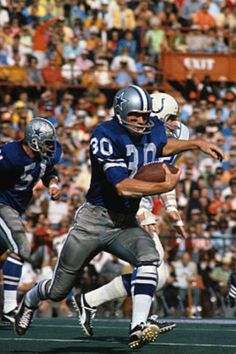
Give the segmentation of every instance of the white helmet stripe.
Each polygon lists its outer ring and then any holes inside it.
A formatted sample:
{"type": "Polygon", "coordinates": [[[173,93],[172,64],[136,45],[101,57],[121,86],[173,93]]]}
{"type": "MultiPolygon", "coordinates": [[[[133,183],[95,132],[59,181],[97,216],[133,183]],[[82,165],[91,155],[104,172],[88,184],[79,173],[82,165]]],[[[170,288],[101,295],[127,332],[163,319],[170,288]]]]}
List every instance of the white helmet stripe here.
{"type": "Polygon", "coordinates": [[[147,111],[148,109],[148,102],[147,97],[143,89],[135,85],[129,85],[135,88],[139,93],[141,97],[142,101],[143,109],[143,111],[147,111]]]}

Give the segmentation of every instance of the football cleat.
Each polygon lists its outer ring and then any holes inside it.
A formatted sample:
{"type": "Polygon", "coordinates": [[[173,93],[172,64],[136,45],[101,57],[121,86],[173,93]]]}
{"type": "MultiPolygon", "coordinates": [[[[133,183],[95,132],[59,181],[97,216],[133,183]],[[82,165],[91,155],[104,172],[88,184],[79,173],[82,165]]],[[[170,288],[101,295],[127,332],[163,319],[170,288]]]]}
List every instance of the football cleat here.
{"type": "Polygon", "coordinates": [[[15,318],[17,311],[17,306],[16,308],[12,310],[7,313],[3,313],[2,316],[1,321],[2,319],[3,325],[9,325],[14,324],[15,320],[15,318]]]}
{"type": "Polygon", "coordinates": [[[15,333],[16,334],[20,336],[25,335],[32,321],[34,313],[36,309],[37,308],[30,308],[26,306],[24,298],[23,298],[19,306],[18,311],[15,317],[14,329],[15,333]]]}
{"type": "Polygon", "coordinates": [[[142,347],[144,345],[155,341],[158,336],[160,332],[160,331],[159,327],[155,324],[148,324],[140,323],[140,324],[134,327],[130,332],[128,346],[132,349],[138,349],[142,347]]]}
{"type": "Polygon", "coordinates": [[[155,324],[159,327],[160,331],[160,334],[171,331],[172,330],[176,327],[176,323],[167,321],[158,321],[158,317],[157,315],[153,315],[149,317],[147,321],[147,324],[155,324]]]}
{"type": "Polygon", "coordinates": [[[74,308],[76,312],[82,329],[87,336],[92,336],[93,334],[93,323],[92,323],[97,311],[95,307],[90,307],[86,302],[84,294],[79,294],[77,295],[72,297],[72,303],[74,308]]]}

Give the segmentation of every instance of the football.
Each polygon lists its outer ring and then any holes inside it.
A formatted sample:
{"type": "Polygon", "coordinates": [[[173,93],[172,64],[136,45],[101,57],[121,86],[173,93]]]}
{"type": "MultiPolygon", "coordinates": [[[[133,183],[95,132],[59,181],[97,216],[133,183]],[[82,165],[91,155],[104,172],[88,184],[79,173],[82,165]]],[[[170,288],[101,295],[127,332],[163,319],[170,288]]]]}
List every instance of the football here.
{"type": "MultiPolygon", "coordinates": [[[[149,182],[164,182],[165,180],[165,171],[163,167],[163,163],[153,162],[154,163],[147,164],[142,166],[133,177],[135,179],[144,181],[149,182]]],[[[176,174],[178,170],[175,166],[168,164],[166,164],[172,174],[176,174]]]]}

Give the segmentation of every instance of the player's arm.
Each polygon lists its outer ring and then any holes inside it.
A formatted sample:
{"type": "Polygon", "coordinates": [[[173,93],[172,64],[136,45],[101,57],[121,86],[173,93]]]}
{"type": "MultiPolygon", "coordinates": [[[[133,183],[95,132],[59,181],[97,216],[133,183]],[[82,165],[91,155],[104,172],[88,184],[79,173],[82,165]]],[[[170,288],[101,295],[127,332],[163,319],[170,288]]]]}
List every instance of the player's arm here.
{"type": "Polygon", "coordinates": [[[59,183],[59,178],[57,170],[53,167],[52,168],[48,170],[47,169],[45,174],[42,178],[43,184],[48,188],[48,192],[51,197],[52,200],[59,200],[61,195],[61,193],[59,183]]]}
{"type": "Polygon", "coordinates": [[[156,214],[155,216],[152,212],[153,206],[153,201],[151,196],[147,196],[149,197],[143,197],[140,202],[139,209],[137,212],[136,217],[141,226],[148,232],[153,236],[154,231],[157,235],[158,233],[158,228],[156,214]]]}
{"type": "Polygon", "coordinates": [[[222,150],[217,146],[214,144],[204,140],[184,140],[168,139],[167,144],[163,147],[162,154],[164,156],[168,156],[177,154],[185,151],[199,149],[203,152],[209,155],[214,159],[218,159],[220,160],[224,159],[224,154],[222,150]]]}
{"type": "Polygon", "coordinates": [[[43,177],[42,178],[43,183],[47,188],[48,186],[48,191],[50,195],[52,200],[59,200],[61,196],[61,192],[59,184],[59,175],[57,169],[55,168],[55,164],[57,164],[60,160],[63,153],[62,150],[61,146],[58,141],[57,143],[56,141],[56,151],[54,159],[52,164],[48,166],[43,177]]]}
{"type": "Polygon", "coordinates": [[[127,178],[116,184],[116,188],[119,195],[127,197],[139,197],[164,193],[169,191],[175,187],[180,177],[181,171],[179,170],[176,174],[172,174],[169,170],[165,164],[162,165],[165,170],[165,177],[166,177],[164,182],[147,182],[139,180],[127,178]]]}
{"type": "Polygon", "coordinates": [[[162,193],[160,196],[164,204],[164,206],[170,220],[179,235],[180,234],[183,238],[187,238],[187,233],[185,229],[185,227],[179,212],[177,208],[176,194],[175,189],[172,190],[166,193],[162,193]]]}

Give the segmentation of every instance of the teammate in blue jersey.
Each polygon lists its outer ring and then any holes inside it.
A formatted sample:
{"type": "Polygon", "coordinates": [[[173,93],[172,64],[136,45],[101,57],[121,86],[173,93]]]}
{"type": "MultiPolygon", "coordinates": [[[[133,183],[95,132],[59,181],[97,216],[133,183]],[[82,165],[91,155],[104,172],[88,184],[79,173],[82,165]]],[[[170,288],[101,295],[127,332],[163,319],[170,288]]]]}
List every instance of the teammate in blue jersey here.
{"type": "Polygon", "coordinates": [[[54,126],[48,121],[42,118],[33,118],[26,126],[23,140],[13,141],[1,146],[0,151],[0,256],[8,249],[8,255],[3,266],[3,291],[4,303],[2,320],[7,323],[13,323],[15,314],[17,309],[17,288],[20,280],[22,267],[24,260],[30,261],[30,255],[31,251],[20,215],[24,213],[32,197],[32,190],[36,183],[41,179],[47,187],[52,198],[57,199],[60,197],[57,172],[54,166],[60,159],[62,150],[60,145],[56,139],[56,134],[54,126]]]}
{"type": "Polygon", "coordinates": [[[138,181],[132,178],[137,171],[143,164],[155,161],[161,156],[170,156],[191,149],[199,149],[216,159],[224,157],[222,151],[216,145],[200,140],[181,141],[167,138],[163,122],[150,117],[152,109],[152,101],[150,95],[144,90],[137,86],[132,85],[121,89],[116,94],[114,100],[114,108],[115,116],[110,120],[102,123],[96,127],[90,141],[90,154],[92,170],[92,175],[90,188],[87,194],[87,202],[76,211],[74,223],[69,232],[63,247],[52,279],[42,281],[27,292],[20,305],[15,321],[15,332],[19,335],[25,335],[33,317],[34,310],[38,307],[40,300],[50,299],[56,302],[64,299],[71,290],[81,268],[101,251],[107,251],[132,264],[135,268],[132,277],[132,299],[133,303],[129,339],[129,347],[135,349],[154,340],[159,333],[159,326],[146,322],[157,283],[157,270],[160,260],[159,254],[151,237],[136,221],[136,215],[141,197],[148,195],[153,195],[173,190],[180,176],[180,171],[176,174],[171,174],[165,165],[166,179],[162,183],[138,181]]]}

